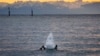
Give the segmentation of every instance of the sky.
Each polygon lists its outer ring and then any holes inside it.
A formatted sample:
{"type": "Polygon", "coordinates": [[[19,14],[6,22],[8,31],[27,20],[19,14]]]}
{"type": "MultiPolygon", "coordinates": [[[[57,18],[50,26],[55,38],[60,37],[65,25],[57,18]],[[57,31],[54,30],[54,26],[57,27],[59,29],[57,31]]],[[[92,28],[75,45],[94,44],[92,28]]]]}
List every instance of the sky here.
{"type": "MultiPolygon", "coordinates": [[[[100,14],[100,5],[100,0],[0,0],[0,2],[6,2],[7,3],[11,4],[12,8],[11,9],[11,14],[30,14],[31,12],[30,13],[31,9],[30,10],[31,6],[31,5],[35,5],[32,7],[34,11],[34,14],[100,14]],[[33,1],[34,2],[39,1],[40,3],[39,4],[37,3],[28,3],[22,4],[24,3],[17,3],[19,4],[13,2],[17,2],[18,1],[24,1],[22,2],[33,1]],[[66,1],[63,3],[62,2],[60,3],[49,3],[50,1],[54,2],[61,1],[66,1]],[[42,2],[48,2],[48,4],[44,3],[41,3],[42,2]],[[95,2],[99,2],[99,3],[93,3],[95,2]],[[66,3],[65,2],[69,2],[71,3],[66,3]],[[74,2],[76,3],[72,3],[70,2],[74,2]]],[[[7,5],[9,4],[5,5],[5,3],[4,4],[2,3],[0,5],[1,6],[0,9],[0,14],[8,14],[8,10],[7,5]]]]}
{"type": "MultiPolygon", "coordinates": [[[[47,2],[54,1],[52,2],[60,1],[62,0],[0,0],[0,2],[4,2],[12,4],[13,3],[19,1],[24,1],[22,2],[30,1],[34,1],[32,2],[36,1],[43,2],[47,2]]],[[[82,0],[82,2],[100,2],[100,0],[82,0]]],[[[76,2],[78,0],[64,0],[62,1],[69,2],[76,2]]]]}

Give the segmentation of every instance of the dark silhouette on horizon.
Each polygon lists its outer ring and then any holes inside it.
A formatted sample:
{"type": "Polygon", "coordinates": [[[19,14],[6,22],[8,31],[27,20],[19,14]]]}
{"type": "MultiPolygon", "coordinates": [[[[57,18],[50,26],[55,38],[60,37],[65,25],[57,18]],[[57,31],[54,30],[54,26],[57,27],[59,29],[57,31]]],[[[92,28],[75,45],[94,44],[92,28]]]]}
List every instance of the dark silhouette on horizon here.
{"type": "Polygon", "coordinates": [[[11,16],[10,7],[8,7],[8,16],[11,16]]]}
{"type": "Polygon", "coordinates": [[[33,16],[33,9],[31,7],[31,16],[33,16]]]}

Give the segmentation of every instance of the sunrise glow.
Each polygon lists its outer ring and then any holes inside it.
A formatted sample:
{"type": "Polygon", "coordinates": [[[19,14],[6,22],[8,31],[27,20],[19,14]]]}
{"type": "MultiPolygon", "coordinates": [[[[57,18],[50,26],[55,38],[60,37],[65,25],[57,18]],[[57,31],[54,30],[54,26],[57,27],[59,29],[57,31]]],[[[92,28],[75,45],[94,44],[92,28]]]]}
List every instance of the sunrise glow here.
{"type": "MultiPolygon", "coordinates": [[[[70,2],[75,2],[79,0],[0,0],[0,2],[11,3],[13,3],[19,1],[27,2],[28,1],[37,2],[35,1],[44,2],[55,2],[59,1],[70,2]]],[[[100,0],[81,0],[84,2],[100,2],[100,0]]]]}
{"type": "Polygon", "coordinates": [[[83,0],[83,2],[100,2],[100,0],[83,0]]]}

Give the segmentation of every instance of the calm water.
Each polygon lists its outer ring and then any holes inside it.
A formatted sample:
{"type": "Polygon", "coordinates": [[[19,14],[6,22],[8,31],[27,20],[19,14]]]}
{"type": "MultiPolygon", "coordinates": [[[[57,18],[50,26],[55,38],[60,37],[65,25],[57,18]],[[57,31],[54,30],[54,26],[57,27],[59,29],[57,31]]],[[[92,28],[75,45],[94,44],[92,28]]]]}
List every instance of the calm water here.
{"type": "Polygon", "coordinates": [[[28,16],[10,16],[12,17],[4,16],[0,16],[0,56],[100,56],[100,16],[95,16],[91,15],[93,16],[32,16],[34,17],[28,16]],[[42,51],[38,50],[45,42],[46,39],[50,32],[52,32],[54,36],[55,40],[55,41],[58,45],[58,51],[42,51]]]}

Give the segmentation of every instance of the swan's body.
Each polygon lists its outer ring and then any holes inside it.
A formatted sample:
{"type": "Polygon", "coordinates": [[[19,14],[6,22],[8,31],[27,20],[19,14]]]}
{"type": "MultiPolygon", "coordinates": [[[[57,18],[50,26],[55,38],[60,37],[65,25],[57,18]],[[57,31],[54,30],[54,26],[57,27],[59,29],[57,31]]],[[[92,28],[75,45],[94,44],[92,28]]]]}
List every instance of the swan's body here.
{"type": "Polygon", "coordinates": [[[48,37],[44,46],[45,48],[50,49],[54,49],[56,45],[54,42],[54,38],[52,33],[50,33],[48,37]]]}
{"type": "Polygon", "coordinates": [[[55,44],[53,35],[54,34],[50,33],[47,38],[45,45],[40,48],[43,49],[57,49],[57,45],[55,44]]]}

